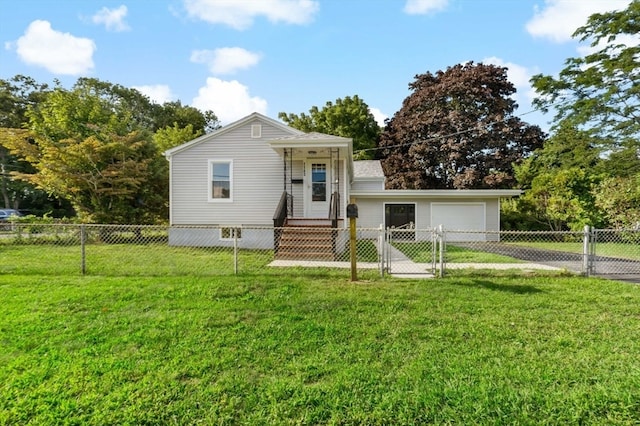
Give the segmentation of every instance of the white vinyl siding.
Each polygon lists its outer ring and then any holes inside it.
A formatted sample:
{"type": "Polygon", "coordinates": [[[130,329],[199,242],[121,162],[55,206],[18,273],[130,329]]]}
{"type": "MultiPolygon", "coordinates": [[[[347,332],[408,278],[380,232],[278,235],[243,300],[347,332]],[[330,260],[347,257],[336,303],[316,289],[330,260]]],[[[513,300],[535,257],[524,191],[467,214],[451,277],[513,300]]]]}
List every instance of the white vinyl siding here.
{"type": "Polygon", "coordinates": [[[171,217],[173,225],[219,225],[229,226],[246,224],[263,225],[273,225],[273,216],[283,191],[283,160],[268,144],[268,139],[289,136],[288,132],[265,123],[261,125],[261,138],[252,138],[252,122],[242,126],[174,154],[171,160],[171,217]],[[210,202],[210,180],[209,159],[229,159],[233,161],[232,186],[233,203],[210,202]]]}
{"type": "Polygon", "coordinates": [[[355,192],[378,192],[384,189],[384,179],[372,180],[359,180],[355,179],[351,185],[351,190],[355,192]]]}
{"type": "Polygon", "coordinates": [[[499,202],[497,198],[470,199],[465,198],[453,201],[442,198],[433,198],[433,196],[418,196],[386,198],[382,197],[368,197],[362,195],[355,198],[359,210],[358,227],[376,228],[385,223],[384,206],[387,203],[405,204],[412,203],[416,204],[415,225],[417,229],[428,229],[436,227],[441,224],[450,230],[453,223],[448,217],[459,217],[457,224],[465,230],[491,231],[499,229],[500,219],[499,202]],[[472,207],[483,205],[483,212],[481,215],[478,208],[472,207]],[[432,212],[434,204],[442,207],[436,207],[435,218],[432,212]],[[468,214],[468,221],[463,221],[461,217],[468,214]]]}

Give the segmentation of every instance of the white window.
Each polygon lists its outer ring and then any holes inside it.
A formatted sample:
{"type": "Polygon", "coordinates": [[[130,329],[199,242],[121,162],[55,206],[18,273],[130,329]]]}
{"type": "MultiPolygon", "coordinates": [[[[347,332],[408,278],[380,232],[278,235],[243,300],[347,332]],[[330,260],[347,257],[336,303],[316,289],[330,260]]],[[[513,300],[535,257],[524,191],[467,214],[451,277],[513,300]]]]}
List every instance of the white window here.
{"type": "Polygon", "coordinates": [[[209,160],[209,201],[232,201],[233,197],[233,162],[230,160],[209,160]]]}
{"type": "Polygon", "coordinates": [[[251,138],[261,138],[261,128],[262,130],[261,124],[253,124],[251,127],[251,138]]]}
{"type": "Polygon", "coordinates": [[[223,227],[221,228],[220,229],[220,240],[228,240],[241,239],[242,237],[242,230],[241,228],[233,227],[223,227]]]}

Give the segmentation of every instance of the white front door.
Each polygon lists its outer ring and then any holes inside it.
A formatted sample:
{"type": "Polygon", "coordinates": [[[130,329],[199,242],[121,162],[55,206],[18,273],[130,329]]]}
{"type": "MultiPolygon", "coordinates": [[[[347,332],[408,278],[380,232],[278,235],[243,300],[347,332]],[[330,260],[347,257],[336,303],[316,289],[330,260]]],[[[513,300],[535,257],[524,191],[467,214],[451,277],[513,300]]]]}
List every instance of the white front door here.
{"type": "Polygon", "coordinates": [[[304,190],[305,206],[305,217],[312,218],[327,218],[329,214],[331,183],[331,172],[329,160],[314,159],[312,160],[307,160],[305,164],[305,186],[304,190]]]}

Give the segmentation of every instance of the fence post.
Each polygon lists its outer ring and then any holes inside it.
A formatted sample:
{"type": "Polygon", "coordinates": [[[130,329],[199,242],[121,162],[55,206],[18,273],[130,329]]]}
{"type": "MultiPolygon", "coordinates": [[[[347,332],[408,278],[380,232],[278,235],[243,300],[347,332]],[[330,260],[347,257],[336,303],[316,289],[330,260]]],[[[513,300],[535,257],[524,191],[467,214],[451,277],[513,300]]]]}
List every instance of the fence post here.
{"type": "Polygon", "coordinates": [[[383,224],[380,224],[379,229],[378,244],[379,248],[378,253],[379,260],[380,276],[384,277],[385,252],[386,249],[384,229],[383,224]]]}
{"type": "Polygon", "coordinates": [[[444,255],[445,247],[444,242],[445,238],[444,233],[444,229],[442,224],[438,225],[438,233],[439,255],[439,276],[441,279],[444,275],[444,255]]]}
{"type": "Polygon", "coordinates": [[[233,244],[234,250],[234,275],[238,274],[238,240],[237,236],[238,232],[238,228],[231,228],[233,233],[233,237],[234,246],[233,244]]]}
{"type": "Polygon", "coordinates": [[[85,246],[86,234],[85,225],[81,223],[80,228],[80,233],[81,255],[81,274],[84,275],[86,274],[86,250],[85,246]]]}
{"type": "Polygon", "coordinates": [[[436,272],[438,259],[437,255],[438,251],[438,237],[437,228],[433,228],[432,227],[431,232],[432,253],[431,270],[432,274],[435,276],[436,272]]]}
{"type": "Polygon", "coordinates": [[[386,264],[387,272],[390,273],[392,268],[391,261],[391,228],[387,227],[385,231],[385,246],[386,264]]]}
{"type": "Polygon", "coordinates": [[[590,254],[590,226],[585,224],[583,232],[583,258],[582,271],[584,276],[589,277],[590,273],[589,267],[590,259],[589,260],[590,254]]]}

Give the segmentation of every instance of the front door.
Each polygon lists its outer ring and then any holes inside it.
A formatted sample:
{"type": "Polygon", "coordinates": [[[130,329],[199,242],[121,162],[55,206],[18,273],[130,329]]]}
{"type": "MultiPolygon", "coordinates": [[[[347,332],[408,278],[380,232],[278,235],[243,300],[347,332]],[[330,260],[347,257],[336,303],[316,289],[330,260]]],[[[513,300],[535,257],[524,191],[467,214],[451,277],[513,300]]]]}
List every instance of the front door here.
{"type": "Polygon", "coordinates": [[[330,172],[330,164],[328,160],[315,159],[311,160],[307,160],[305,166],[305,217],[312,218],[327,218],[329,214],[330,194],[331,185],[330,172]]]}

